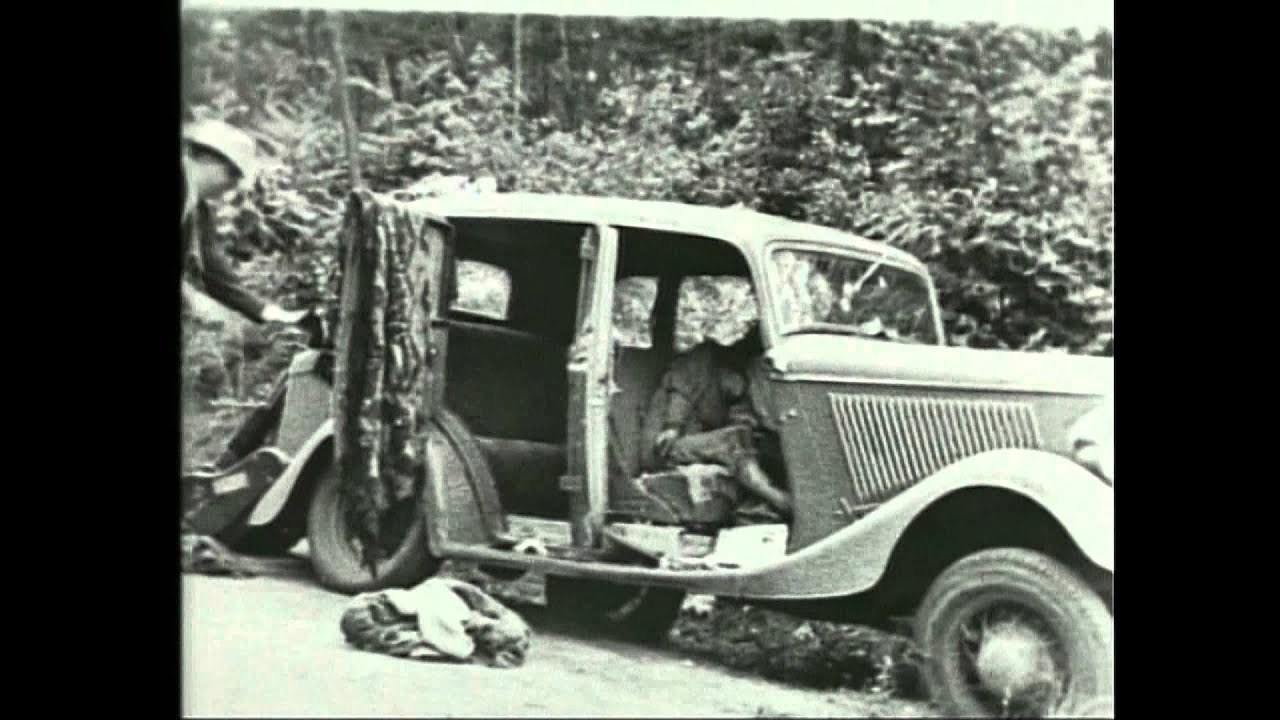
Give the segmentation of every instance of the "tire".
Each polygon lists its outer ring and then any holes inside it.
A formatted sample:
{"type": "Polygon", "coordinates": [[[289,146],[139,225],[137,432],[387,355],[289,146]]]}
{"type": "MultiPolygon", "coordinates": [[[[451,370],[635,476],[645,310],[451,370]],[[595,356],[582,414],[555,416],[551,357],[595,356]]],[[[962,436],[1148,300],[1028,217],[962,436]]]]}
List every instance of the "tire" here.
{"type": "Polygon", "coordinates": [[[1075,572],[1044,554],[1022,549],[1004,548],[981,551],[963,558],[942,572],[925,596],[916,616],[916,638],[927,657],[923,674],[933,696],[948,715],[973,717],[1070,715],[1113,694],[1113,619],[1102,599],[1075,572]],[[993,687],[1018,688],[1007,695],[992,691],[993,687]],[[1041,643],[1051,641],[1049,650],[1041,643]]]}
{"type": "Polygon", "coordinates": [[[603,624],[617,631],[626,638],[646,643],[659,643],[666,638],[677,618],[686,595],[683,591],[657,587],[639,588],[594,580],[548,576],[546,580],[546,595],[548,606],[556,612],[567,617],[582,618],[603,624]]]}
{"type": "Polygon", "coordinates": [[[334,463],[330,461],[322,472],[311,500],[308,516],[308,541],[313,566],[320,581],[327,588],[347,594],[375,591],[394,587],[407,588],[419,584],[439,570],[442,561],[429,553],[425,523],[422,517],[422,504],[415,499],[412,504],[413,521],[391,556],[378,564],[376,577],[363,564],[355,548],[349,543],[344,509],[345,505],[340,493],[340,478],[334,463]]]}

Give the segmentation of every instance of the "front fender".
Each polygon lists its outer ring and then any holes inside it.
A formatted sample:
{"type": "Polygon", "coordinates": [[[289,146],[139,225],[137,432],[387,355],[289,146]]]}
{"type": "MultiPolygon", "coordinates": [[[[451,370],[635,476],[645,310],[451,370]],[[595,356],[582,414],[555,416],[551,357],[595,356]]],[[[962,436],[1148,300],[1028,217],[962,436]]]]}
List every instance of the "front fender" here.
{"type": "Polygon", "coordinates": [[[936,501],[962,488],[985,487],[1006,489],[1033,500],[1057,519],[1091,562],[1113,572],[1114,546],[1114,501],[1112,488],[1072,461],[1057,455],[1035,450],[1007,449],[978,454],[954,464],[898,495],[848,527],[778,562],[743,575],[740,586],[743,595],[797,598],[817,598],[847,595],[869,590],[881,579],[899,539],[911,523],[936,501]]]}
{"type": "Polygon", "coordinates": [[[248,521],[249,526],[265,526],[275,520],[286,506],[305,467],[318,448],[334,435],[334,422],[331,418],[324,421],[306,440],[297,451],[289,465],[253,508],[248,521]]]}

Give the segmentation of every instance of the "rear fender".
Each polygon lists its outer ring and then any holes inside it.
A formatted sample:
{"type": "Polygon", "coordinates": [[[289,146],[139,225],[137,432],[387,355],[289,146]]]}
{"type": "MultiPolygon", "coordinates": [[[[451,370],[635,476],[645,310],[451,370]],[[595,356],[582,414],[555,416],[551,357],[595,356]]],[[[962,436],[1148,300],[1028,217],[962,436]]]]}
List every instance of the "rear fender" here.
{"type": "Polygon", "coordinates": [[[292,458],[284,473],[275,480],[255,506],[248,521],[249,526],[258,527],[267,525],[279,518],[293,496],[297,483],[315,452],[333,433],[333,422],[329,414],[332,392],[325,373],[326,363],[331,364],[331,353],[314,350],[298,352],[293,358],[285,376],[283,407],[278,422],[275,445],[292,458]]]}
{"type": "MultiPolygon", "coordinates": [[[[428,518],[439,518],[441,522],[428,522],[429,536],[433,552],[442,553],[447,543],[483,544],[506,535],[506,521],[488,465],[469,431],[457,416],[446,410],[441,410],[433,421],[438,431],[430,434],[428,449],[429,466],[433,469],[428,479],[424,511],[428,518]]],[[[335,422],[330,417],[307,439],[282,475],[275,481],[253,509],[248,522],[250,526],[266,526],[278,519],[297,493],[306,492],[299,483],[316,452],[329,452],[325,447],[334,437],[335,422]]]]}
{"type": "Polygon", "coordinates": [[[292,497],[295,487],[312,457],[322,445],[334,436],[334,423],[332,419],[326,419],[303,443],[284,472],[271,486],[254,507],[247,523],[254,527],[267,525],[277,519],[292,497]]]}
{"type": "Polygon", "coordinates": [[[292,456],[297,456],[306,442],[331,414],[332,388],[326,377],[326,371],[332,364],[332,354],[308,349],[295,355],[287,372],[283,408],[279,421],[276,444],[282,450],[292,456]]]}
{"type": "Polygon", "coordinates": [[[1006,449],[983,453],[955,463],[900,494],[846,528],[778,562],[743,575],[739,586],[743,595],[800,599],[832,597],[864,592],[874,587],[884,574],[896,546],[911,523],[936,502],[963,488],[1001,488],[1033,500],[1057,520],[1088,559],[1108,571],[1114,571],[1114,501],[1112,488],[1085,469],[1064,457],[1036,450],[1006,449]]]}

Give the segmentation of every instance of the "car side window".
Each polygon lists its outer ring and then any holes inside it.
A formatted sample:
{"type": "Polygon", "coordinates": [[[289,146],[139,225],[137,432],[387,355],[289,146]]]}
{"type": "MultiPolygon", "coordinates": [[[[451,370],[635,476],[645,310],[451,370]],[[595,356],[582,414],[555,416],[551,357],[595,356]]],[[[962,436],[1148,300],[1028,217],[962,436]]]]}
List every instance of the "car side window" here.
{"type": "Polygon", "coordinates": [[[758,304],[750,280],[740,276],[687,276],[681,282],[677,306],[675,348],[677,352],[683,352],[710,338],[723,345],[729,345],[741,338],[759,317],[758,304]]]}
{"type": "Polygon", "coordinates": [[[652,329],[653,311],[657,293],[657,279],[653,277],[625,277],[618,279],[615,285],[613,316],[614,338],[623,346],[638,348],[652,348],[652,329]]]}
{"type": "Polygon", "coordinates": [[[486,263],[466,259],[457,261],[456,270],[457,294],[449,309],[496,320],[507,320],[508,315],[511,286],[510,275],[502,268],[486,263]]]}

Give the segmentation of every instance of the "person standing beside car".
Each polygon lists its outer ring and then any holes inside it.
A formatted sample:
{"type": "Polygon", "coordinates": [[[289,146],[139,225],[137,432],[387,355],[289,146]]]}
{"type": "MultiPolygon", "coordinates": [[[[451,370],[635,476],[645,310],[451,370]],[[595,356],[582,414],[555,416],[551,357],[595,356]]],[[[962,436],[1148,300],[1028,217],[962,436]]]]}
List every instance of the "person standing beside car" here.
{"type": "MultiPolygon", "coordinates": [[[[206,120],[188,122],[183,127],[182,167],[183,201],[181,225],[182,241],[182,298],[187,317],[199,324],[207,324],[196,311],[204,298],[209,298],[254,323],[306,324],[318,319],[312,309],[290,311],[259,297],[245,287],[218,246],[214,228],[212,203],[253,175],[256,143],[248,134],[226,123],[206,120]]],[[[269,425],[281,398],[273,398],[268,407],[255,410],[228,444],[227,450],[212,464],[214,468],[227,467],[254,449],[269,425]]],[[[241,389],[235,379],[241,358],[224,358],[223,362],[236,396],[241,389]]]]}
{"type": "Polygon", "coordinates": [[[183,130],[182,179],[183,183],[182,234],[183,266],[182,275],[184,300],[191,304],[193,292],[200,292],[255,323],[272,322],[295,324],[309,316],[310,310],[288,310],[258,297],[243,286],[223,252],[217,247],[211,203],[252,175],[256,142],[244,132],[220,121],[195,121],[186,124],[183,130]]]}

